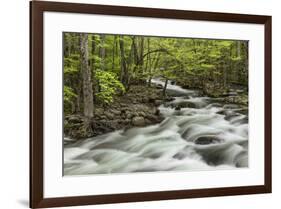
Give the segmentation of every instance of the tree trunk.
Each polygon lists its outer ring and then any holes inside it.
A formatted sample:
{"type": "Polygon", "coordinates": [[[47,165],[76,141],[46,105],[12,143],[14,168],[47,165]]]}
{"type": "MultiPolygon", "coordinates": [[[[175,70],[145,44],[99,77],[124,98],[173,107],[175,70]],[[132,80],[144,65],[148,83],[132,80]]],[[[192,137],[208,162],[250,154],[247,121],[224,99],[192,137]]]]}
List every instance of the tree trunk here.
{"type": "Polygon", "coordinates": [[[237,57],[240,57],[241,55],[241,41],[237,41],[237,57]]]}
{"type": "Polygon", "coordinates": [[[225,63],[224,62],[223,69],[223,87],[225,88],[227,85],[227,68],[225,63]]]}
{"type": "Polygon", "coordinates": [[[91,62],[91,66],[92,80],[93,86],[92,84],[93,92],[94,92],[93,95],[93,100],[95,103],[96,99],[95,93],[99,92],[98,89],[98,85],[97,85],[98,83],[96,79],[95,63],[94,54],[95,56],[96,46],[96,42],[95,35],[90,35],[92,36],[91,39],[91,47],[92,45],[91,52],[92,57],[91,62]]]}
{"type": "Polygon", "coordinates": [[[114,36],[114,39],[112,49],[112,70],[114,70],[115,66],[115,58],[116,44],[116,36],[114,36]]]}
{"type": "Polygon", "coordinates": [[[123,37],[120,37],[119,42],[120,48],[121,64],[120,80],[127,89],[127,87],[128,75],[126,62],[125,58],[124,43],[123,37]]]}
{"type": "Polygon", "coordinates": [[[71,34],[68,34],[68,37],[65,33],[65,39],[67,47],[66,46],[67,50],[66,57],[70,57],[71,53],[71,46],[72,48],[71,39],[71,34]]]}
{"type": "Polygon", "coordinates": [[[101,42],[100,53],[101,63],[100,67],[101,65],[101,70],[104,70],[105,68],[105,53],[106,55],[105,46],[105,35],[103,34],[101,35],[100,36],[101,42]]]}
{"type": "Polygon", "coordinates": [[[152,62],[150,69],[149,82],[149,88],[151,86],[151,82],[153,75],[154,71],[157,69],[159,61],[160,55],[159,51],[156,55],[155,60],[153,60],[153,64],[152,62]]]}
{"type": "Polygon", "coordinates": [[[168,78],[166,78],[165,83],[163,90],[163,95],[165,98],[166,94],[166,91],[168,83],[168,78]]]}
{"type": "MultiPolygon", "coordinates": [[[[148,69],[149,70],[148,85],[150,88],[151,84],[152,75],[152,71],[151,67],[152,69],[150,54],[147,56],[146,67],[145,66],[145,71],[146,73],[148,69]]],[[[150,51],[150,40],[151,39],[147,38],[147,51],[150,51]]]]}
{"type": "Polygon", "coordinates": [[[143,57],[144,51],[144,37],[140,37],[140,49],[139,58],[140,56],[139,62],[140,68],[143,72],[143,65],[144,61],[143,57]]]}
{"type": "Polygon", "coordinates": [[[80,34],[80,41],[81,61],[81,68],[83,84],[83,94],[84,112],[84,116],[89,117],[87,118],[93,117],[94,104],[93,103],[93,91],[92,84],[91,71],[89,65],[88,45],[88,35],[86,34],[80,34]]]}
{"type": "MultiPolygon", "coordinates": [[[[95,53],[96,44],[95,41],[95,35],[92,35],[91,40],[91,55],[93,56],[95,53]]],[[[91,69],[94,69],[94,65],[95,61],[93,57],[91,60],[91,69]]]]}

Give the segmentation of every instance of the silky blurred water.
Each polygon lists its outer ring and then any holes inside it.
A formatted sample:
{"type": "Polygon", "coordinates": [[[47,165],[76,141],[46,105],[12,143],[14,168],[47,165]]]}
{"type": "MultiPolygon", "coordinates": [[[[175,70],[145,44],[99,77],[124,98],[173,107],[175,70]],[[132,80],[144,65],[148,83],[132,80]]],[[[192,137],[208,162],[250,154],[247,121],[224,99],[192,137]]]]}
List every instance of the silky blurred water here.
{"type": "MultiPolygon", "coordinates": [[[[120,173],[143,172],[168,171],[175,171],[179,170],[183,171],[225,169],[234,169],[248,166],[248,116],[240,113],[241,107],[234,105],[228,105],[220,103],[213,99],[200,96],[200,92],[195,90],[187,90],[180,87],[169,83],[167,86],[167,93],[174,96],[174,100],[159,106],[160,113],[165,116],[165,120],[160,124],[148,126],[143,128],[132,128],[126,131],[122,130],[76,142],[72,142],[70,138],[65,138],[64,155],[64,175],[78,175],[97,174],[120,173]]],[[[152,82],[159,85],[165,85],[161,80],[153,79],[152,82]]]]}

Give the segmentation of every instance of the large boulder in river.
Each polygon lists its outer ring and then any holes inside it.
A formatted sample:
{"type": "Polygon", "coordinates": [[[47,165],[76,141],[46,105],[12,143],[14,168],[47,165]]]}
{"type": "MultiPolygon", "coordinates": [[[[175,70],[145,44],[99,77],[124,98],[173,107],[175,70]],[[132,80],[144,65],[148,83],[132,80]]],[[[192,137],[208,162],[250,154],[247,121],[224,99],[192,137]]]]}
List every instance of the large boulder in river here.
{"type": "Polygon", "coordinates": [[[176,99],[174,97],[170,97],[168,96],[166,97],[165,97],[164,101],[166,102],[170,102],[176,99]]]}
{"type": "Polygon", "coordinates": [[[144,117],[142,117],[136,116],[138,117],[134,117],[132,120],[132,124],[136,126],[144,126],[145,125],[145,121],[144,117]]]}
{"type": "Polygon", "coordinates": [[[176,110],[180,110],[182,108],[196,108],[196,104],[195,104],[191,102],[181,102],[177,104],[176,103],[175,108],[176,110]]]}

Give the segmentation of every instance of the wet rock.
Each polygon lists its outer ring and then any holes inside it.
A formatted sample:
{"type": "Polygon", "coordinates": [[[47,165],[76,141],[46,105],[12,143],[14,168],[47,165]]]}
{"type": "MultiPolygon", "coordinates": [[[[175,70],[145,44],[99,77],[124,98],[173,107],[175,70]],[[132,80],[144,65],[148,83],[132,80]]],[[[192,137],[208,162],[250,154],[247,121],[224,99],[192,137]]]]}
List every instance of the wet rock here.
{"type": "Polygon", "coordinates": [[[248,108],[242,108],[235,111],[237,112],[244,115],[248,115],[248,108]]]}
{"type": "Polygon", "coordinates": [[[247,167],[248,165],[248,153],[246,151],[242,151],[242,152],[238,154],[235,158],[235,163],[236,161],[235,166],[238,167],[247,167]]]}
{"type": "Polygon", "coordinates": [[[157,84],[156,87],[158,89],[162,89],[164,87],[160,84],[157,84]]]}
{"type": "Polygon", "coordinates": [[[150,114],[146,116],[146,120],[147,119],[151,121],[155,122],[159,121],[159,117],[155,115],[150,114]]]}
{"type": "Polygon", "coordinates": [[[150,125],[153,124],[152,121],[148,120],[150,119],[145,118],[145,123],[146,125],[150,125]]]}
{"type": "Polygon", "coordinates": [[[155,115],[160,115],[160,111],[161,110],[157,109],[156,108],[155,115]]]}
{"type": "Polygon", "coordinates": [[[238,116],[240,116],[240,114],[235,112],[230,112],[232,113],[228,113],[224,118],[224,119],[229,121],[233,119],[238,116]]]}
{"type": "Polygon", "coordinates": [[[224,92],[220,95],[223,97],[225,97],[229,96],[228,92],[224,92]]]}
{"type": "Polygon", "coordinates": [[[180,152],[176,154],[172,157],[179,160],[181,160],[187,157],[188,155],[187,154],[183,152],[180,152]]]}
{"type": "Polygon", "coordinates": [[[145,124],[145,119],[142,117],[141,117],[137,116],[139,117],[134,117],[132,120],[132,124],[136,126],[144,126],[145,124]]]}
{"type": "Polygon", "coordinates": [[[170,102],[175,100],[175,98],[171,97],[167,97],[163,100],[166,102],[170,102]]]}
{"type": "Polygon", "coordinates": [[[221,111],[217,111],[216,113],[222,115],[226,115],[227,114],[227,110],[219,110],[221,111]]]}
{"type": "Polygon", "coordinates": [[[182,134],[182,136],[181,134],[182,138],[187,139],[190,135],[193,129],[192,127],[188,127],[182,134]]]}
{"type": "Polygon", "coordinates": [[[233,123],[238,124],[244,124],[248,123],[248,116],[246,116],[241,118],[235,119],[231,122],[233,123]]]}
{"type": "Polygon", "coordinates": [[[235,109],[239,108],[239,106],[235,104],[227,104],[222,107],[225,109],[229,109],[227,110],[231,109],[235,109]]]}
{"type": "Polygon", "coordinates": [[[222,142],[222,140],[214,136],[202,136],[198,138],[197,138],[194,143],[196,144],[203,145],[218,143],[222,142]]]}
{"type": "Polygon", "coordinates": [[[179,109],[184,108],[196,108],[196,105],[194,103],[190,102],[181,102],[182,103],[178,103],[176,106],[176,108],[181,108],[179,109]]]}
{"type": "Polygon", "coordinates": [[[176,111],[180,111],[181,109],[181,107],[180,106],[176,106],[175,109],[176,111]]]}
{"type": "Polygon", "coordinates": [[[215,107],[215,108],[222,107],[222,104],[218,103],[213,103],[209,105],[208,104],[208,108],[215,107]]]}
{"type": "Polygon", "coordinates": [[[196,108],[196,104],[194,103],[190,103],[192,102],[188,103],[185,105],[185,106],[189,108],[196,108]]]}

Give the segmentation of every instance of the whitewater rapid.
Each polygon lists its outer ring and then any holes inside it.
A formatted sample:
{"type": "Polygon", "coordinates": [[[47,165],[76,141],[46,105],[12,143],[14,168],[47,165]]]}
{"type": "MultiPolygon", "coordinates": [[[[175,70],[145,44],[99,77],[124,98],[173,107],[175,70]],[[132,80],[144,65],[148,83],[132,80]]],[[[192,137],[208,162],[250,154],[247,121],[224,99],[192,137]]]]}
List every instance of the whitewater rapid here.
{"type": "MultiPolygon", "coordinates": [[[[78,175],[139,172],[170,171],[184,171],[243,168],[248,166],[248,116],[242,112],[243,108],[237,105],[232,104],[222,104],[211,98],[200,95],[200,91],[183,89],[179,86],[168,83],[167,88],[167,93],[175,98],[173,101],[164,103],[158,107],[165,120],[159,124],[149,126],[142,128],[133,128],[126,130],[121,130],[80,141],[71,143],[71,139],[65,138],[66,143],[64,147],[64,175],[78,175]]],[[[164,84],[161,80],[153,79],[152,83],[164,86],[164,84]]]]}

